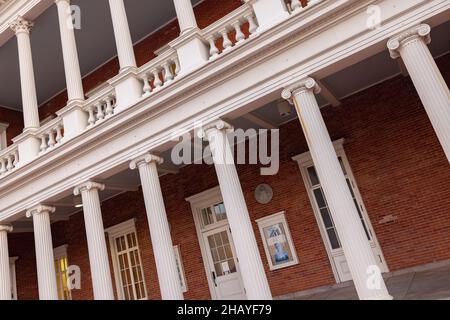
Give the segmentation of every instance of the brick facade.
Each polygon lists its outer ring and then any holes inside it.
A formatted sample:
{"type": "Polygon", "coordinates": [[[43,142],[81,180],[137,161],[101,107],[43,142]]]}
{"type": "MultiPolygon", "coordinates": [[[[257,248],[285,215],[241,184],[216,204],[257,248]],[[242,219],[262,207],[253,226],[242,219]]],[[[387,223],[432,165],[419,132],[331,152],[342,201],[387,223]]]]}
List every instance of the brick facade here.
{"type": "MultiPolygon", "coordinates": [[[[393,271],[422,264],[450,259],[450,173],[446,159],[421,103],[409,78],[399,76],[344,100],[340,107],[327,107],[322,111],[332,139],[346,138],[345,150],[373,226],[389,267],[393,271]],[[379,224],[382,218],[390,213],[399,219],[391,224],[379,224]]],[[[298,122],[294,121],[282,126],[280,133],[280,170],[278,176],[260,177],[259,166],[239,165],[238,171],[273,295],[276,296],[334,283],[334,279],[330,264],[297,163],[292,161],[291,157],[307,151],[307,145],[298,122]],[[276,271],[269,271],[258,229],[254,220],[285,210],[300,264],[276,271]],[[260,205],[254,199],[254,188],[261,183],[269,183],[274,191],[274,199],[269,205],[260,205]]],[[[188,299],[209,299],[210,295],[190,206],[184,199],[218,185],[214,166],[196,166],[183,167],[179,174],[162,176],[161,183],[174,245],[180,245],[189,291],[184,296],[188,299]]],[[[136,225],[149,298],[159,300],[160,294],[142,195],[141,191],[126,193],[101,204],[105,228],[118,224],[132,218],[136,218],[136,225]]],[[[82,289],[73,293],[73,299],[92,299],[92,292],[87,247],[82,212],[71,217],[69,221],[52,225],[55,246],[68,243],[69,263],[82,267],[82,289]]],[[[18,299],[37,299],[37,285],[32,234],[12,234],[10,240],[10,255],[19,257],[17,264],[18,299]]],[[[450,81],[450,54],[437,60],[446,80],[450,81]]]]}

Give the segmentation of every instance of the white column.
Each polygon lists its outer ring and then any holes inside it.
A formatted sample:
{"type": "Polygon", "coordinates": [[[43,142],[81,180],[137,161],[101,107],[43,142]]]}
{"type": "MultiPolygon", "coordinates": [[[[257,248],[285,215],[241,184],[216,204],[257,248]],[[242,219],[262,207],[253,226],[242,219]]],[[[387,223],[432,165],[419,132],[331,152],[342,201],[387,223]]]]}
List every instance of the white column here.
{"type": "Polygon", "coordinates": [[[8,233],[12,231],[12,227],[5,225],[0,225],[0,300],[2,301],[7,300],[11,300],[12,297],[11,286],[10,263],[9,261],[8,238],[8,233]]]}
{"type": "Polygon", "coordinates": [[[205,126],[203,130],[209,142],[220,187],[227,213],[228,219],[234,238],[236,252],[248,300],[267,300],[272,299],[271,293],[256,240],[236,168],[227,135],[228,132],[233,130],[231,126],[223,121],[220,120],[212,124],[205,126]]]}
{"type": "Polygon", "coordinates": [[[55,0],[57,7],[63,55],[66,80],[69,103],[73,101],[84,101],[84,94],[80,69],[77,49],[74,30],[73,22],[71,14],[70,0],[55,0]]]}
{"type": "Polygon", "coordinates": [[[183,295],[180,284],[171,236],[158,175],[157,166],[163,163],[163,159],[150,154],[146,154],[131,162],[130,169],[139,169],[146,209],[152,244],[153,251],[155,258],[160,288],[163,300],[183,300],[183,295]]]}
{"type": "Polygon", "coordinates": [[[74,195],[80,195],[81,193],[82,198],[84,217],[88,247],[92,281],[95,300],[114,300],[114,296],[110,268],[102,217],[99,195],[99,190],[104,190],[104,185],[89,181],[79,186],[74,189],[74,195]]]}
{"type": "Polygon", "coordinates": [[[360,299],[368,300],[383,299],[392,299],[387,290],[360,219],[337,156],[314,94],[321,91],[314,79],[308,78],[283,91],[282,97],[294,103],[306,138],[308,143],[309,149],[333,217],[336,227],[353,280],[360,299]]]}
{"type": "Polygon", "coordinates": [[[50,214],[55,212],[55,208],[43,205],[39,205],[34,208],[28,210],[26,214],[28,218],[32,217],[33,221],[35,244],[37,271],[39,295],[40,300],[58,300],[58,293],[57,288],[53,249],[51,229],[50,218],[50,214]]]}
{"type": "Polygon", "coordinates": [[[127,17],[125,6],[123,0],[109,0],[109,2],[115,37],[119,61],[121,70],[131,67],[136,67],[136,61],[133,46],[132,40],[127,17]]]}
{"type": "Polygon", "coordinates": [[[430,35],[431,29],[429,25],[423,24],[405,31],[389,40],[388,45],[392,58],[396,59],[401,57],[409,73],[426,111],[445,153],[448,160],[450,163],[450,91],[427,45],[432,41],[430,35]]]}
{"type": "Polygon", "coordinates": [[[187,31],[198,28],[197,24],[196,19],[192,5],[191,0],[173,0],[174,2],[176,12],[181,32],[181,35],[187,31]]]}
{"type": "Polygon", "coordinates": [[[14,21],[10,26],[17,36],[19,60],[21,84],[22,99],[24,119],[24,125],[25,129],[34,128],[39,128],[40,124],[39,118],[37,96],[36,90],[32,55],[30,38],[30,34],[33,23],[25,20],[21,16],[14,21]]]}

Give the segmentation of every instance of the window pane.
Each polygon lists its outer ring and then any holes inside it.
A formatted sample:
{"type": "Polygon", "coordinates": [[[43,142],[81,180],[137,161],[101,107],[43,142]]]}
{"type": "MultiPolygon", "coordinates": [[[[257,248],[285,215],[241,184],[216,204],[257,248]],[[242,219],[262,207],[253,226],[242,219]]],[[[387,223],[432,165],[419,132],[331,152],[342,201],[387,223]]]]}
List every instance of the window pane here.
{"type": "Polygon", "coordinates": [[[328,208],[324,208],[320,210],[321,212],[322,219],[324,224],[325,228],[329,228],[334,227],[334,225],[329,211],[328,208]]]}
{"type": "Polygon", "coordinates": [[[311,186],[315,186],[320,184],[318,176],[316,171],[314,167],[310,167],[307,169],[310,181],[311,182],[311,186]]]}
{"type": "Polygon", "coordinates": [[[344,164],[342,157],[338,157],[342,170],[345,176],[346,174],[347,176],[347,172],[345,167],[344,164]]]}
{"type": "Polygon", "coordinates": [[[328,238],[329,238],[332,249],[339,249],[340,247],[340,246],[337,235],[334,228],[332,228],[327,230],[328,238]]]}
{"type": "Polygon", "coordinates": [[[315,189],[314,191],[314,195],[316,199],[318,207],[321,209],[327,206],[326,203],[324,196],[321,189],[315,189]]]}

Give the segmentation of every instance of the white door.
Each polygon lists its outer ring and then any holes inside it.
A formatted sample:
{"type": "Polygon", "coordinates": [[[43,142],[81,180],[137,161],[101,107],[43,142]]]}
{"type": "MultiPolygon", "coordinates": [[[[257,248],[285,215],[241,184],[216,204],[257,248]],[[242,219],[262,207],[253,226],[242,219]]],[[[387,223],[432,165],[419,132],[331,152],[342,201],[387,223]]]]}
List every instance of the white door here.
{"type": "Polygon", "coordinates": [[[210,270],[209,277],[213,284],[217,300],[242,300],[246,299],[245,291],[239,269],[238,260],[236,257],[233,241],[229,226],[225,225],[203,233],[203,236],[207,253],[207,260],[210,270]]]}
{"type": "MultiPolygon", "coordinates": [[[[338,236],[336,230],[334,222],[328,206],[327,201],[315,169],[311,161],[303,165],[302,172],[307,184],[309,194],[319,226],[323,240],[326,245],[335,273],[338,282],[344,282],[352,279],[348,265],[338,236]]],[[[372,228],[364,206],[351,172],[349,165],[344,157],[340,155],[339,159],[349,188],[359,215],[368,240],[371,246],[380,268],[383,273],[388,271],[388,269],[372,228]]]]}

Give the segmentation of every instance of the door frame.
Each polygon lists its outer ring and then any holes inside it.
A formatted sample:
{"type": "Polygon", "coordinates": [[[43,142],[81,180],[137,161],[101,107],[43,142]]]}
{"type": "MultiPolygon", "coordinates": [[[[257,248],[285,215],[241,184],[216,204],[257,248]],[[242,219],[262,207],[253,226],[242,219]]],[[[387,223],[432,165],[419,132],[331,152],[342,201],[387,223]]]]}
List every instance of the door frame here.
{"type": "MultiPolygon", "coordinates": [[[[211,205],[216,202],[218,203],[224,200],[223,199],[219,186],[213,188],[187,198],[185,200],[190,203],[192,215],[193,214],[197,236],[202,256],[205,273],[207,279],[211,297],[214,301],[218,299],[213,281],[211,278],[210,264],[207,250],[206,245],[204,241],[203,234],[205,231],[209,231],[227,225],[229,225],[228,220],[221,221],[216,224],[211,228],[207,227],[203,229],[201,228],[202,222],[201,224],[200,218],[201,210],[211,205]]],[[[232,237],[233,245],[235,240],[232,237]]],[[[239,266],[237,266],[237,267],[239,271],[239,266]]]]}
{"type": "MultiPolygon", "coordinates": [[[[341,280],[333,258],[334,256],[328,240],[328,236],[323,226],[323,221],[322,221],[316,205],[314,195],[312,195],[306,170],[310,165],[314,166],[310,151],[309,151],[292,158],[298,164],[304,184],[321,235],[323,244],[324,244],[331,266],[336,283],[341,283],[341,280]]],[[[363,215],[365,223],[372,238],[372,242],[378,249],[380,256],[384,263],[386,270],[382,270],[382,273],[389,272],[389,268],[378,240],[363,200],[353,173],[353,171],[348,160],[344,147],[345,139],[342,138],[333,142],[334,148],[338,156],[342,158],[344,165],[347,170],[347,175],[350,179],[357,200],[361,207],[361,214],[363,215]]]]}

